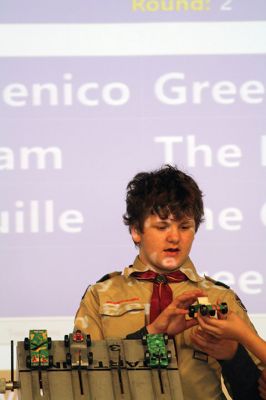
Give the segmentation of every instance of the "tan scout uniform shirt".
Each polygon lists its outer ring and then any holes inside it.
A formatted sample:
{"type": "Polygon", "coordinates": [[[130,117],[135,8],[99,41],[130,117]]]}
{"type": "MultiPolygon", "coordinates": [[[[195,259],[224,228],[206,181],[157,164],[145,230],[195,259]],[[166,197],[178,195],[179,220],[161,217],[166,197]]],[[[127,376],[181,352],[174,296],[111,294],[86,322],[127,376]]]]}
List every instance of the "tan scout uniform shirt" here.
{"type": "MultiPolygon", "coordinates": [[[[123,338],[148,324],[150,301],[154,283],[147,281],[141,281],[129,276],[136,271],[144,271],[148,269],[137,257],[132,267],[126,267],[123,274],[117,273],[111,274],[110,278],[89,287],[82,300],[75,319],[75,329],[79,329],[86,334],[90,334],[93,341],[111,337],[123,338]]],[[[177,348],[178,362],[185,400],[208,400],[225,399],[221,389],[221,369],[219,364],[215,359],[208,357],[208,362],[193,358],[194,350],[190,338],[191,328],[175,336],[177,348]]],[[[246,313],[237,300],[233,291],[222,286],[218,286],[209,278],[203,278],[198,275],[192,262],[189,258],[180,269],[190,279],[183,282],[170,284],[173,294],[173,298],[186,291],[198,288],[207,292],[210,303],[216,303],[217,299],[228,304],[229,309],[234,311],[251,324],[246,313]]]]}

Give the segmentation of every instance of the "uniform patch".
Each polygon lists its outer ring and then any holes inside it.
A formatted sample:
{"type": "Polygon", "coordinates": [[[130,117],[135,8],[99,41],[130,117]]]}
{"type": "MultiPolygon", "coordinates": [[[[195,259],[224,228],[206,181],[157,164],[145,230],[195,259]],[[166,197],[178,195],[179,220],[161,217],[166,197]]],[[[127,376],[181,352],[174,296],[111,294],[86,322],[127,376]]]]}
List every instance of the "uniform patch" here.
{"type": "Polygon", "coordinates": [[[96,282],[98,283],[103,282],[109,279],[110,279],[115,276],[121,275],[123,273],[120,271],[114,271],[116,272],[109,273],[105,275],[96,282]]]}
{"type": "Polygon", "coordinates": [[[222,286],[226,288],[226,289],[230,289],[230,286],[229,286],[222,282],[218,281],[217,282],[216,280],[215,285],[220,286],[222,286]]]}
{"type": "Polygon", "coordinates": [[[82,297],[82,301],[83,300],[87,292],[91,286],[90,284],[86,289],[82,297]]]}
{"type": "Polygon", "coordinates": [[[235,294],[235,299],[238,305],[246,312],[247,312],[247,309],[246,308],[239,297],[238,298],[237,294],[235,294]]]}
{"type": "Polygon", "coordinates": [[[215,284],[215,285],[225,287],[226,289],[230,289],[230,287],[224,283],[220,281],[217,281],[210,277],[206,275],[204,275],[205,279],[215,284]]]}
{"type": "Polygon", "coordinates": [[[207,363],[208,361],[208,354],[197,350],[194,350],[193,358],[207,363]]]}

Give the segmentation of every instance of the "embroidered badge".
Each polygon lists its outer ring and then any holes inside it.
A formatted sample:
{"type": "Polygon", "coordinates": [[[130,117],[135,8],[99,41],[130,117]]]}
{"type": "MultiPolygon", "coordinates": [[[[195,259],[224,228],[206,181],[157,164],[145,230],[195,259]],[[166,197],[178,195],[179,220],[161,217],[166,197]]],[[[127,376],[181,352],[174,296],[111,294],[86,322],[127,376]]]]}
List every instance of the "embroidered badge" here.
{"type": "Polygon", "coordinates": [[[193,358],[204,362],[208,362],[208,355],[206,353],[196,350],[194,350],[193,358]]]}
{"type": "Polygon", "coordinates": [[[235,299],[238,305],[246,312],[247,312],[247,309],[246,308],[240,299],[237,295],[236,293],[235,295],[235,299]]]}

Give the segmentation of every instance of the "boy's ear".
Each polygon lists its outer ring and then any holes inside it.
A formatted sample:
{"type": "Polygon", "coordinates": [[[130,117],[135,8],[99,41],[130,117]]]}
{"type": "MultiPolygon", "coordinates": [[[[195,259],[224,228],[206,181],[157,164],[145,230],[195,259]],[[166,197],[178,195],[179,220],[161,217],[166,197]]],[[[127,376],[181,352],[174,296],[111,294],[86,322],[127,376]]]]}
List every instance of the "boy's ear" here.
{"type": "Polygon", "coordinates": [[[132,226],[130,229],[130,232],[133,240],[135,244],[139,244],[141,240],[141,237],[139,231],[136,227],[132,226]]]}

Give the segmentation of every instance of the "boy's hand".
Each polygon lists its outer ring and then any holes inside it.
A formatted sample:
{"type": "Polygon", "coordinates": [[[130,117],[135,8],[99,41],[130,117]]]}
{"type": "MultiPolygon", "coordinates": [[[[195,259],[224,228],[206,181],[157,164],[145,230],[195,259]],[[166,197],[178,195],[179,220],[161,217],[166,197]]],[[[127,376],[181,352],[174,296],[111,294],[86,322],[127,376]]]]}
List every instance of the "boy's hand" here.
{"type": "Polygon", "coordinates": [[[185,316],[187,312],[188,307],[196,301],[197,297],[205,295],[201,290],[194,290],[192,291],[188,291],[176,297],[169,306],[165,308],[162,312],[152,323],[147,326],[148,333],[154,334],[159,333],[166,333],[170,336],[173,336],[195,325],[198,323],[196,319],[186,320],[185,316]]]}

